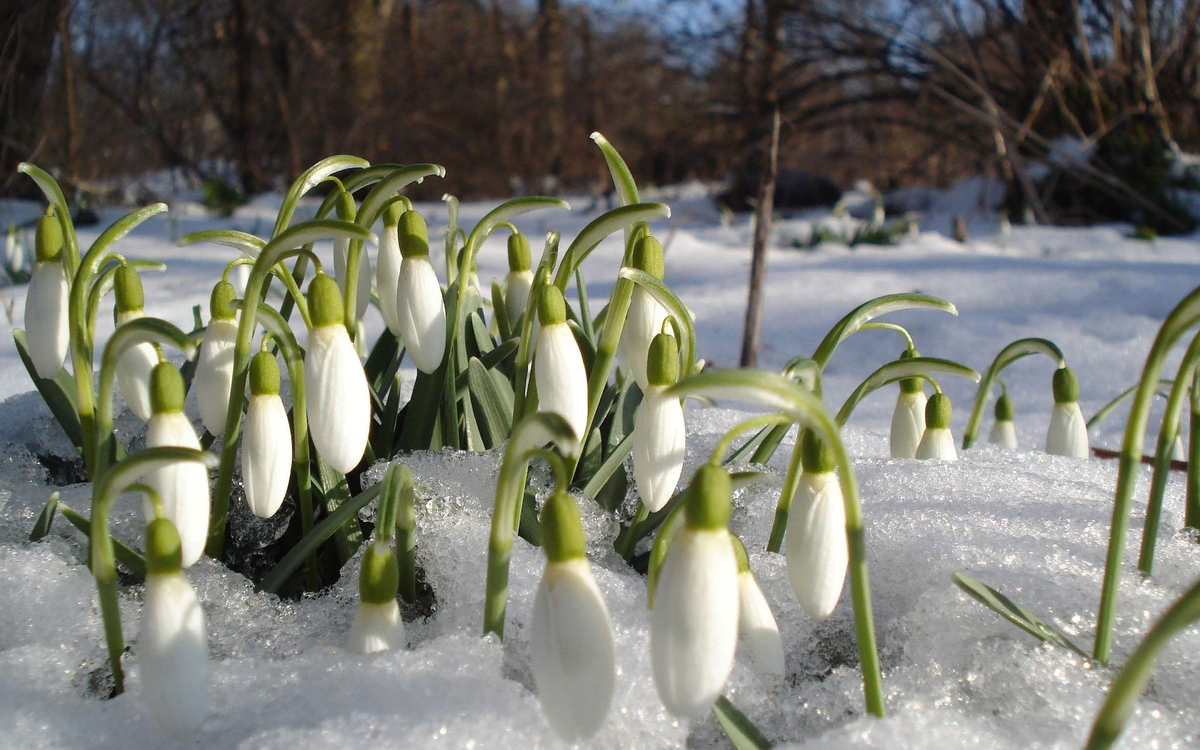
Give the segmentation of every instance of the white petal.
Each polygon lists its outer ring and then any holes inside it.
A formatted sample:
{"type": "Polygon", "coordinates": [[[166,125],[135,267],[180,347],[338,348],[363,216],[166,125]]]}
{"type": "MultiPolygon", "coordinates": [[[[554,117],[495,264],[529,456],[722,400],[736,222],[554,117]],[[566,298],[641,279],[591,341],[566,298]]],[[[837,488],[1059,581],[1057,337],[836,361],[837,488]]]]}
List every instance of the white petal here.
{"type": "Polygon", "coordinates": [[[433,373],[441,364],[445,348],[446,322],[444,302],[434,269],[427,256],[404,259],[401,265],[396,300],[396,314],[402,340],[417,369],[426,373],[433,373]]]}
{"type": "Polygon", "coordinates": [[[581,444],[587,419],[587,376],[582,357],[573,333],[564,322],[543,327],[537,339],[534,366],[540,411],[558,414],[564,418],[574,431],[581,444]]]}
{"type": "Polygon", "coordinates": [[[627,315],[618,347],[620,355],[629,368],[639,386],[644,392],[648,386],[647,369],[648,350],[654,336],[662,331],[662,326],[667,314],[665,309],[657,302],[649,292],[639,286],[634,286],[627,315]]]}
{"type": "Polygon", "coordinates": [[[923,460],[936,459],[951,461],[957,460],[957,454],[953,437],[950,430],[946,428],[927,428],[918,447],[915,458],[923,460]]]}
{"type": "Polygon", "coordinates": [[[1058,403],[1054,405],[1047,433],[1045,451],[1050,454],[1085,459],[1090,456],[1090,450],[1086,424],[1077,401],[1068,403],[1058,403]]]}
{"type": "Polygon", "coordinates": [[[244,298],[246,288],[252,269],[252,264],[239,264],[229,273],[229,282],[233,285],[237,298],[244,298]]]}
{"type": "Polygon", "coordinates": [[[1010,420],[1001,420],[995,422],[989,436],[989,443],[999,445],[1008,449],[1014,450],[1018,447],[1017,443],[1014,423],[1010,420]]]}
{"type": "Polygon", "coordinates": [[[533,274],[531,270],[511,272],[505,278],[505,309],[510,325],[514,324],[519,317],[525,313],[533,280],[533,274]]]}
{"type": "Polygon", "coordinates": [[[390,650],[401,650],[407,645],[404,625],[397,602],[393,600],[385,603],[360,602],[350,631],[347,638],[347,650],[362,654],[367,654],[390,650]]]}
{"type": "Polygon", "coordinates": [[[728,532],[685,529],[669,550],[660,575],[651,616],[651,652],[656,688],[667,710],[681,718],[697,718],[706,713],[722,692],[733,663],[738,631],[738,596],[737,563],[728,532]]]}
{"type": "MultiPolygon", "coordinates": [[[[153,345],[148,343],[143,343],[126,350],[117,363],[116,372],[117,383],[123,398],[131,411],[143,420],[149,420],[152,414],[149,391],[149,383],[152,370],[159,362],[158,354],[153,345]]],[[[144,316],[141,310],[125,313],[119,313],[117,317],[117,327],[144,316]]]]}
{"type": "Polygon", "coordinates": [[[678,398],[660,396],[662,386],[650,386],[638,408],[635,419],[632,452],[636,486],[643,503],[652,512],[660,510],[670,498],[676,487],[682,470],[685,451],[686,432],[682,408],[678,398]]]}
{"type": "MultiPolygon", "coordinates": [[[[145,482],[158,493],[164,509],[164,515],[176,525],[181,541],[183,567],[189,567],[199,559],[203,552],[208,532],[210,509],[209,479],[207,469],[201,464],[194,462],[182,462],[177,464],[156,470],[146,475],[145,482]]],[[[200,450],[200,445],[190,421],[181,411],[153,414],[148,423],[145,441],[146,447],[174,446],[200,450]]],[[[147,500],[144,506],[148,521],[154,517],[152,505],[147,500]]]]}
{"type": "Polygon", "coordinates": [[[614,636],[609,613],[585,559],[581,558],[565,562],[548,563],[536,593],[530,634],[531,666],[544,712],[550,724],[563,740],[570,742],[595,736],[603,724],[611,703],[615,681],[614,636]]]}
{"type": "Polygon", "coordinates": [[[924,392],[914,393],[901,392],[898,396],[891,423],[890,438],[890,455],[894,458],[914,458],[922,436],[925,430],[925,409],[927,400],[924,392]]]}
{"type": "Polygon", "coordinates": [[[398,230],[397,226],[389,226],[385,224],[380,235],[380,242],[376,267],[376,282],[381,314],[388,329],[396,336],[401,335],[396,313],[396,300],[402,257],[399,247],[398,230]]]}
{"type": "Polygon", "coordinates": [[[833,472],[803,473],[790,508],[784,543],[789,578],[798,601],[809,616],[819,622],[832,614],[840,598],[848,565],[848,551],[844,503],[839,481],[833,472]]]}
{"type": "Polygon", "coordinates": [[[259,517],[268,518],[278,510],[287,491],[293,455],[291,430],[283,403],[278,395],[254,395],[249,399],[242,448],[242,468],[247,502],[252,511],[259,517]]]}
{"type": "Polygon", "coordinates": [[[765,674],[780,678],[784,677],[784,654],[781,639],[776,621],[766,600],[752,573],[746,571],[739,573],[739,630],[746,638],[751,655],[759,670],[765,674]]]}
{"type": "Polygon", "coordinates": [[[25,313],[26,336],[30,357],[39,376],[43,378],[54,378],[62,368],[69,346],[68,283],[62,263],[41,262],[36,265],[30,280],[26,298],[25,313]]]}
{"type": "MultiPolygon", "coordinates": [[[[356,320],[361,320],[369,303],[372,273],[370,258],[365,244],[360,252],[360,260],[358,270],[358,287],[356,291],[356,320]]],[[[334,240],[334,254],[335,276],[342,291],[346,289],[345,275],[350,240],[334,240]]]]}
{"type": "Polygon", "coordinates": [[[202,423],[211,434],[220,436],[224,432],[232,380],[235,348],[239,324],[233,319],[211,319],[206,329],[201,345],[193,382],[202,423]]]}
{"type": "Polygon", "coordinates": [[[204,719],[208,676],[208,647],[204,613],[192,588],[181,572],[163,575],[148,575],[146,579],[141,628],[136,647],[144,696],[151,714],[162,728],[177,738],[186,739],[199,729],[204,719]]]}
{"type": "Polygon", "coordinates": [[[318,451],[331,467],[344,474],[354,468],[363,456],[369,436],[371,412],[369,391],[364,371],[344,327],[339,324],[314,328],[311,333],[305,358],[305,386],[307,413],[311,437],[318,451]]]}

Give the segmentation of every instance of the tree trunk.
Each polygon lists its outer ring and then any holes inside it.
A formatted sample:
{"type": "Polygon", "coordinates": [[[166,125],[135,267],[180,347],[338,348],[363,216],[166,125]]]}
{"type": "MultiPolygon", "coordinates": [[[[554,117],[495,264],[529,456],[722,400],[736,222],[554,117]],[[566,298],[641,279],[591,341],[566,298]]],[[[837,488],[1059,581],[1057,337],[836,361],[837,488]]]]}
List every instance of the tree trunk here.
{"type": "Polygon", "coordinates": [[[67,0],[44,0],[36,3],[11,2],[0,6],[0,29],[7,29],[7,33],[0,41],[0,193],[31,196],[38,193],[32,181],[16,173],[17,163],[34,158],[41,145],[39,134],[41,130],[40,114],[45,79],[52,60],[53,44],[67,0]]]}
{"type": "Polygon", "coordinates": [[[781,117],[777,108],[773,117],[769,156],[766,169],[760,182],[758,191],[748,300],[740,362],[741,367],[752,368],[756,366],[760,342],[763,301],[763,288],[765,283],[767,247],[771,225],[778,161],[779,134],[781,117]]]}

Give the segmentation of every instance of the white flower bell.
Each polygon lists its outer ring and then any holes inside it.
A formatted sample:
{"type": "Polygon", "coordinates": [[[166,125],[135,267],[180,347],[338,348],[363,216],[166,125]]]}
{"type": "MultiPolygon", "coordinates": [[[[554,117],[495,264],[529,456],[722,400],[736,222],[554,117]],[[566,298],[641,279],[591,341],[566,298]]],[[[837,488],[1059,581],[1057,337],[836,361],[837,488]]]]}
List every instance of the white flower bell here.
{"type": "Polygon", "coordinates": [[[505,311],[509,325],[515,329],[517,321],[525,313],[534,278],[531,268],[531,254],[528,240],[523,234],[515,233],[509,236],[507,245],[509,270],[504,283],[505,311]]]}
{"type": "Polygon", "coordinates": [[[1005,392],[997,399],[994,409],[994,416],[995,420],[989,436],[989,443],[1001,446],[1014,451],[1018,447],[1013,419],[1014,411],[1010,397],[1005,392]]]}
{"type": "Polygon", "coordinates": [[[310,284],[307,295],[313,326],[310,332],[304,367],[305,387],[305,400],[311,436],[318,452],[331,467],[344,474],[352,470],[363,457],[369,437],[371,410],[369,389],[363,368],[345,328],[341,294],[336,281],[323,273],[318,273],[310,284]]]}
{"type": "Polygon", "coordinates": [[[635,482],[643,503],[649,511],[654,512],[665,506],[677,486],[684,462],[686,431],[680,398],[663,395],[663,391],[675,383],[678,377],[678,349],[673,335],[659,333],[650,344],[648,372],[649,382],[635,417],[632,452],[635,482]]]}
{"type": "Polygon", "coordinates": [[[797,599],[807,614],[815,620],[822,621],[831,615],[840,599],[849,560],[844,501],[832,454],[827,445],[813,431],[805,431],[801,448],[802,473],[789,510],[784,545],[789,579],[797,599]]]}
{"type": "Polygon", "coordinates": [[[583,530],[575,501],[559,489],[548,499],[542,511],[543,545],[547,562],[535,596],[530,635],[531,665],[543,711],[554,730],[567,742],[590,739],[599,731],[609,711],[615,683],[614,635],[609,613],[586,560],[583,530]]]}
{"type": "MultiPolygon", "coordinates": [[[[648,349],[653,338],[662,331],[667,312],[648,291],[639,285],[635,285],[631,295],[629,307],[618,348],[618,353],[622,361],[626,363],[637,384],[644,392],[648,386],[647,367],[648,349]]],[[[663,279],[665,270],[662,246],[656,238],[645,236],[635,244],[630,262],[635,269],[644,271],[659,280],[663,279]]]]}
{"type": "MultiPolygon", "coordinates": [[[[900,391],[893,414],[890,432],[890,454],[892,458],[915,458],[917,449],[925,430],[925,410],[927,402],[923,381],[919,378],[907,378],[900,381],[899,387],[900,391]]],[[[901,354],[901,359],[920,356],[916,349],[910,349],[901,354]]]]}
{"type": "Polygon", "coordinates": [[[915,457],[920,460],[937,459],[952,461],[957,460],[957,453],[953,437],[950,430],[952,404],[944,393],[935,393],[928,401],[926,407],[926,428],[919,445],[915,457]]]}
{"type": "Polygon", "coordinates": [[[726,525],[730,514],[731,482],[724,469],[707,463],[698,470],[688,491],[683,529],[667,551],[656,588],[651,616],[651,656],[657,692],[669,712],[681,718],[697,718],[706,713],[721,694],[733,664],[738,634],[738,567],[733,545],[726,525]]]}
{"type": "Polygon", "coordinates": [[[1085,459],[1091,455],[1087,431],[1087,426],[1077,401],[1079,389],[1078,381],[1073,371],[1066,366],[1055,371],[1052,382],[1055,401],[1047,433],[1045,448],[1046,453],[1074,458],[1085,459]]]}
{"type": "Polygon", "coordinates": [[[242,445],[242,469],[247,502],[253,513],[262,518],[272,517],[282,504],[289,484],[293,455],[291,430],[284,405],[279,395],[280,385],[280,373],[274,354],[264,351],[255,355],[251,362],[250,373],[250,396],[246,415],[242,445]]]}
{"type": "MultiPolygon", "coordinates": [[[[159,352],[152,343],[142,342],[126,350],[119,359],[116,368],[117,383],[123,398],[130,410],[142,420],[149,420],[152,413],[150,399],[150,380],[151,372],[160,360],[159,352]]],[[[143,287],[138,273],[132,266],[122,265],[114,273],[114,287],[116,302],[116,323],[118,327],[144,316],[143,306],[144,302],[143,287]]]]}
{"type": "Polygon", "coordinates": [[[446,316],[443,296],[432,264],[429,258],[427,227],[423,218],[416,211],[406,211],[400,216],[398,229],[402,259],[395,301],[396,319],[405,348],[418,370],[425,373],[434,373],[442,363],[446,341],[446,316]]]}
{"type": "Polygon", "coordinates": [[[566,305],[560,290],[552,283],[542,287],[541,297],[538,303],[538,313],[541,325],[535,348],[534,367],[540,411],[559,414],[570,425],[582,446],[585,437],[582,433],[586,427],[588,403],[588,378],[578,344],[566,321],[566,305]]]}
{"type": "Polygon", "coordinates": [[[155,721],[169,734],[179,739],[190,739],[203,723],[208,682],[208,647],[205,617],[196,595],[181,570],[181,541],[174,525],[164,517],[148,523],[146,534],[146,575],[141,624],[136,646],[144,698],[155,721]]]}
{"type": "Polygon", "coordinates": [[[200,348],[193,383],[201,420],[207,431],[214,435],[222,435],[225,429],[233,376],[234,357],[238,333],[238,326],[235,310],[230,307],[236,293],[234,286],[225,280],[217,283],[211,293],[210,304],[211,317],[204,334],[200,348]]]}
{"type": "Polygon", "coordinates": [[[738,561],[739,619],[739,631],[744,636],[752,658],[759,671],[768,676],[779,679],[783,677],[785,672],[784,653],[779,629],[770,607],[749,566],[749,559],[743,544],[736,537],[731,535],[738,561]]]}
{"type": "MultiPolygon", "coordinates": [[[[372,271],[369,253],[364,245],[360,252],[358,270],[358,283],[356,291],[355,322],[362,320],[370,300],[372,271]]],[[[347,289],[346,270],[351,239],[334,239],[334,259],[335,277],[342,289],[347,289]]],[[[354,221],[355,215],[353,199],[348,192],[341,191],[336,206],[338,218],[345,221],[354,221]]]]}
{"type": "Polygon", "coordinates": [[[405,628],[396,599],[399,581],[399,566],[394,553],[386,542],[375,541],[363,553],[359,582],[360,601],[347,640],[347,649],[355,653],[366,654],[389,650],[402,650],[406,644],[405,628]]]}
{"type": "MultiPolygon", "coordinates": [[[[173,523],[181,540],[182,564],[185,569],[195,563],[203,553],[208,532],[210,509],[209,477],[205,465],[195,462],[180,462],[148,473],[144,482],[156,491],[162,505],[164,517],[173,523]]],[[[182,447],[200,450],[201,446],[190,421],[183,412],[184,392],[182,377],[174,365],[163,361],[152,370],[150,392],[152,415],[148,422],[145,443],[146,447],[182,447]]],[[[148,500],[145,504],[146,518],[155,518],[154,508],[148,500]]]]}
{"type": "Polygon", "coordinates": [[[398,232],[398,223],[402,208],[398,203],[392,203],[383,213],[383,226],[380,238],[376,268],[376,282],[380,312],[389,331],[396,337],[401,337],[401,332],[396,313],[397,291],[402,261],[398,232]]]}
{"type": "Polygon", "coordinates": [[[36,236],[36,263],[29,282],[25,306],[26,337],[30,358],[38,375],[43,378],[54,378],[62,368],[69,348],[69,284],[63,264],[63,240],[61,227],[52,208],[38,222],[36,236]]]}

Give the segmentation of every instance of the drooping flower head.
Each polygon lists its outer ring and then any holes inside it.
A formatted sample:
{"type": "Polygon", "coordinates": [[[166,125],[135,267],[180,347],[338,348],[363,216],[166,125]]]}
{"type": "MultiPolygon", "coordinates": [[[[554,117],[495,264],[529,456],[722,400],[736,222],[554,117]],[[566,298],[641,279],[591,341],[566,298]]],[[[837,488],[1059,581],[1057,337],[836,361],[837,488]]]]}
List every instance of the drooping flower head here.
{"type": "Polygon", "coordinates": [[[402,258],[399,241],[398,224],[402,209],[400,204],[392,203],[383,211],[383,228],[381,233],[376,268],[376,281],[380,311],[386,326],[393,335],[400,337],[401,333],[396,313],[397,294],[402,258]]]}
{"type": "Polygon", "coordinates": [[[915,457],[922,460],[937,459],[953,461],[957,459],[957,454],[950,428],[952,407],[949,397],[942,393],[936,393],[928,399],[926,407],[926,427],[915,457]]]}
{"type": "Polygon", "coordinates": [[[769,605],[750,568],[748,555],[742,542],[735,536],[731,535],[738,561],[739,615],[739,631],[744,636],[752,658],[759,671],[774,678],[782,678],[784,674],[784,652],[777,624],[769,605]]]}
{"type": "MultiPolygon", "coordinates": [[[[648,291],[636,284],[631,295],[629,307],[618,348],[618,354],[628,367],[638,385],[644,392],[648,385],[647,368],[648,349],[654,336],[661,332],[667,312],[648,291]]],[[[660,242],[655,237],[645,236],[638,240],[632,252],[631,261],[633,267],[649,274],[659,280],[663,279],[665,272],[663,249],[660,242]]]]}
{"type": "Polygon", "coordinates": [[[388,543],[376,541],[368,546],[363,555],[359,581],[360,602],[347,640],[347,649],[356,653],[367,654],[381,651],[403,649],[406,644],[405,630],[396,598],[399,584],[399,566],[395,555],[388,543]]]}
{"type": "Polygon", "coordinates": [[[1015,426],[1013,421],[1014,411],[1011,399],[1007,393],[1003,393],[997,400],[994,407],[994,424],[989,436],[989,442],[1013,450],[1017,449],[1015,426]]]}
{"type": "Polygon", "coordinates": [[[1085,459],[1091,455],[1087,431],[1087,426],[1077,401],[1079,390],[1078,380],[1072,369],[1064,366],[1055,371],[1052,381],[1053,392],[1055,401],[1047,434],[1045,448],[1046,453],[1076,458],[1085,459]]]}
{"type": "Polygon", "coordinates": [[[364,454],[369,436],[371,413],[369,389],[361,363],[345,328],[342,297],[336,281],[323,273],[318,273],[310,284],[307,295],[313,326],[310,332],[304,367],[306,408],[313,442],[321,456],[338,472],[345,474],[356,466],[364,454]]]}
{"type": "Polygon", "coordinates": [[[818,621],[828,618],[836,607],[841,595],[849,559],[843,494],[836,474],[833,454],[828,445],[811,429],[804,433],[801,446],[802,474],[790,507],[784,543],[789,579],[798,602],[809,616],[818,621]]]}
{"type": "Polygon", "coordinates": [[[235,309],[231,306],[236,297],[236,292],[232,284],[226,281],[220,281],[214,286],[210,299],[211,318],[203,336],[193,382],[197,395],[197,402],[202,422],[207,430],[214,435],[224,434],[233,376],[234,357],[238,331],[235,309]]]}
{"type": "Polygon", "coordinates": [[[242,468],[247,502],[254,514],[265,519],[275,514],[282,503],[288,487],[293,456],[291,430],[284,405],[280,397],[280,375],[278,365],[273,354],[263,351],[255,355],[251,362],[250,373],[251,394],[247,409],[242,446],[242,468]]]}
{"type": "Polygon", "coordinates": [[[63,241],[62,230],[52,206],[38,221],[35,239],[36,261],[30,280],[25,303],[25,322],[29,354],[38,375],[43,378],[54,378],[62,368],[69,346],[69,284],[63,264],[63,241]]]}
{"type": "MultiPolygon", "coordinates": [[[[116,378],[122,397],[131,411],[144,421],[151,418],[150,390],[150,375],[160,359],[158,352],[152,344],[144,342],[127,349],[121,356],[116,366],[116,378]]],[[[116,326],[144,317],[144,294],[139,274],[132,266],[122,265],[115,270],[114,279],[116,326]]]]}
{"type": "Polygon", "coordinates": [[[566,305],[560,290],[554,284],[545,284],[537,306],[541,328],[535,347],[534,367],[540,411],[559,414],[574,431],[581,445],[584,440],[583,432],[586,426],[588,404],[586,371],[577,341],[566,321],[566,305]]]}
{"type": "MultiPolygon", "coordinates": [[[[361,320],[367,308],[370,298],[372,272],[369,254],[364,246],[360,252],[357,278],[355,321],[361,320]]],[[[334,257],[335,277],[342,289],[347,289],[346,270],[351,239],[334,239],[334,257]]],[[[352,195],[345,191],[340,191],[338,199],[335,205],[338,218],[344,221],[354,221],[356,212],[352,195]]]]}
{"type": "MultiPolygon", "coordinates": [[[[899,384],[899,393],[893,414],[890,432],[890,455],[894,458],[914,458],[925,429],[925,410],[927,402],[922,378],[913,378],[902,379],[899,384]]],[[[918,350],[910,348],[901,354],[901,359],[905,359],[920,356],[918,350]]]]}
{"type": "Polygon", "coordinates": [[[684,511],[684,527],[667,552],[656,588],[651,616],[651,654],[656,688],[668,712],[683,718],[696,718],[706,713],[720,695],[733,664],[737,641],[739,592],[737,561],[727,528],[732,488],[728,474],[720,467],[708,463],[696,471],[684,511]]]}
{"type": "MultiPolygon", "coordinates": [[[[145,482],[156,491],[162,505],[163,516],[174,524],[181,541],[182,567],[189,567],[199,559],[203,552],[208,531],[210,504],[208,473],[204,465],[196,462],[182,462],[148,472],[145,482]]],[[[184,413],[184,385],[179,371],[170,362],[161,362],[152,369],[150,391],[152,415],[148,422],[145,443],[147,448],[175,446],[199,450],[201,446],[190,421],[184,413]]],[[[145,510],[147,519],[156,518],[153,506],[147,500],[145,510]]]]}
{"type": "Polygon", "coordinates": [[[649,349],[648,364],[648,385],[635,417],[632,453],[636,486],[645,507],[652,512],[660,510],[668,501],[676,488],[683,466],[686,435],[682,406],[678,397],[664,396],[663,392],[678,380],[678,350],[674,336],[662,332],[653,339],[649,349]]]}
{"type": "Polygon", "coordinates": [[[399,217],[398,232],[402,259],[396,296],[396,318],[404,345],[418,370],[431,374],[441,365],[446,345],[446,317],[443,297],[433,266],[429,258],[428,231],[424,220],[417,212],[409,210],[399,217]]]}
{"type": "Polygon", "coordinates": [[[522,233],[514,233],[508,237],[507,248],[509,271],[505,279],[504,289],[505,293],[505,311],[510,325],[516,330],[516,322],[526,311],[529,295],[534,278],[531,268],[531,253],[527,238],[522,233]]]}
{"type": "Polygon", "coordinates": [[[586,560],[584,537],[578,509],[572,499],[560,488],[546,502],[541,515],[546,565],[535,596],[530,636],[531,664],[539,698],[548,721],[561,738],[569,742],[589,739],[599,731],[609,711],[615,682],[614,636],[609,613],[586,560]]]}
{"type": "Polygon", "coordinates": [[[138,637],[136,654],[139,662],[144,696],[151,714],[161,728],[176,738],[190,738],[203,723],[208,682],[208,645],[204,613],[194,591],[182,573],[180,536],[172,523],[165,518],[157,518],[148,524],[146,530],[146,578],[141,629],[138,637]]]}

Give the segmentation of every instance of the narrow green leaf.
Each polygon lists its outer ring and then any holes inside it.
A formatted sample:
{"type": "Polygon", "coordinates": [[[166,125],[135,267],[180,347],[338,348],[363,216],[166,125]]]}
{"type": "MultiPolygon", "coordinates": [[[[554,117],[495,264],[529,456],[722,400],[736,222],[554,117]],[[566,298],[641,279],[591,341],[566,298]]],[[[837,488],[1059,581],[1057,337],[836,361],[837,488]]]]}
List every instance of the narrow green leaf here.
{"type": "Polygon", "coordinates": [[[861,329],[864,324],[873,319],[892,312],[905,309],[924,309],[944,311],[954,315],[958,314],[956,307],[949,302],[934,296],[917,293],[901,293],[878,297],[863,304],[848,313],[830,330],[815,351],[812,357],[823,369],[840,343],[861,329]]]}
{"type": "Polygon", "coordinates": [[[13,330],[14,340],[20,357],[36,387],[54,417],[74,446],[82,452],[83,446],[82,431],[75,402],[76,387],[72,377],[64,368],[52,379],[46,379],[38,376],[28,351],[28,346],[24,330],[19,328],[13,330]]]}
{"type": "Polygon", "coordinates": [[[676,319],[684,334],[681,341],[680,372],[686,375],[693,372],[696,358],[696,341],[695,330],[690,312],[678,297],[661,281],[646,272],[627,267],[620,270],[620,277],[631,280],[645,290],[676,319]]]}
{"type": "Polygon", "coordinates": [[[912,357],[891,362],[882,366],[864,380],[847,398],[836,417],[839,426],[844,425],[859,402],[872,392],[884,386],[907,378],[925,376],[932,372],[940,372],[960,376],[976,382],[980,380],[980,374],[967,366],[948,360],[929,357],[912,357]]]}
{"type": "Polygon", "coordinates": [[[582,490],[582,494],[592,499],[597,499],[601,490],[623,464],[625,459],[632,452],[632,432],[624,437],[592,475],[582,490]]]}
{"type": "Polygon", "coordinates": [[[1041,353],[1053,360],[1058,368],[1066,365],[1064,356],[1060,349],[1051,341],[1039,338],[1028,338],[1015,341],[1004,347],[998,354],[979,382],[972,410],[963,434],[962,446],[965,451],[974,441],[982,420],[984,407],[994,379],[1010,364],[1029,355],[1041,353]]]}
{"type": "MultiPolygon", "coordinates": [[[[494,371],[515,354],[518,346],[517,340],[510,339],[478,358],[483,367],[490,371],[494,371]]],[[[469,373],[464,373],[458,376],[455,383],[456,397],[460,400],[465,397],[469,391],[469,373]]],[[[511,383],[507,391],[512,392],[511,383]]]]}
{"type": "Polygon", "coordinates": [[[621,156],[605,137],[598,132],[593,132],[591,138],[601,150],[611,174],[618,197],[623,205],[630,205],[640,201],[638,188],[630,170],[621,156]]]}
{"type": "MultiPolygon", "coordinates": [[[[317,484],[319,485],[326,513],[333,514],[350,500],[349,488],[345,476],[328,465],[326,461],[318,454],[314,454],[317,470],[317,484]]],[[[356,516],[348,519],[333,532],[332,536],[338,556],[339,566],[344,565],[355,553],[363,541],[362,528],[356,516]]]]}
{"type": "Polygon", "coordinates": [[[434,423],[440,408],[440,400],[442,393],[442,384],[439,379],[446,377],[445,363],[443,367],[433,373],[426,373],[418,371],[409,401],[405,407],[404,420],[398,445],[399,449],[406,451],[432,449],[434,434],[434,423]]]}
{"type": "Polygon", "coordinates": [[[619,230],[628,228],[637,223],[653,219],[670,217],[670,209],[666,205],[658,203],[638,203],[617,208],[603,214],[592,221],[578,234],[567,250],[553,282],[560,290],[565,292],[568,280],[591,252],[609,235],[619,230]]]}
{"type": "Polygon", "coordinates": [[[421,182],[427,176],[445,177],[445,168],[435,164],[416,164],[396,169],[374,186],[363,201],[357,212],[356,223],[365,228],[370,228],[382,213],[387,202],[401,190],[415,182],[421,182]]]}
{"type": "MultiPolygon", "coordinates": [[[[1087,421],[1086,425],[1089,431],[1099,424],[1106,418],[1122,403],[1130,398],[1138,389],[1140,384],[1136,383],[1123,391],[1106,404],[1092,417],[1087,421]]],[[[1159,379],[1157,393],[1165,399],[1168,394],[1163,389],[1169,390],[1174,384],[1174,379],[1159,379]]]]}
{"type": "Polygon", "coordinates": [[[227,246],[241,251],[249,257],[256,257],[266,244],[264,240],[252,234],[230,229],[219,229],[194,232],[179,238],[177,244],[183,246],[198,243],[207,243],[227,246]]]}
{"type": "Polygon", "coordinates": [[[29,541],[36,542],[45,537],[50,531],[55,514],[57,510],[60,494],[57,490],[51,494],[51,495],[37,519],[34,526],[29,535],[29,541]]]}
{"type": "Polygon", "coordinates": [[[956,572],[952,574],[952,580],[966,593],[1005,619],[1041,641],[1054,643],[1073,652],[1090,661],[1090,655],[1075,645],[1059,630],[1000,592],[965,574],[956,572]]]}
{"type": "Polygon", "coordinates": [[[335,173],[351,169],[363,169],[371,166],[367,160],[351,155],[334,155],[320,161],[310,167],[296,179],[290,187],[281,205],[272,233],[272,238],[277,237],[288,228],[300,200],[306,194],[318,184],[335,173]]]}
{"type": "Polygon", "coordinates": [[[595,341],[596,337],[594,323],[590,313],[588,295],[581,267],[577,267],[575,274],[577,293],[579,301],[579,316],[580,324],[586,337],[591,341],[595,341]]]}
{"type": "Polygon", "coordinates": [[[511,431],[511,417],[513,405],[513,393],[507,380],[494,377],[478,358],[472,358],[469,363],[467,375],[472,399],[478,407],[478,421],[483,434],[485,448],[496,447],[506,440],[511,431]]]}
{"type": "MultiPolygon", "coordinates": [[[[144,578],[145,574],[145,559],[138,551],[112,536],[112,541],[115,557],[128,571],[136,576],[144,578]]],[[[62,515],[66,519],[78,530],[86,536],[90,536],[90,518],[59,502],[57,506],[62,515]]]]}
{"type": "Polygon", "coordinates": [[[774,746],[750,720],[725,697],[721,696],[712,707],[712,711],[722,729],[736,750],[767,750],[774,746]]]}

